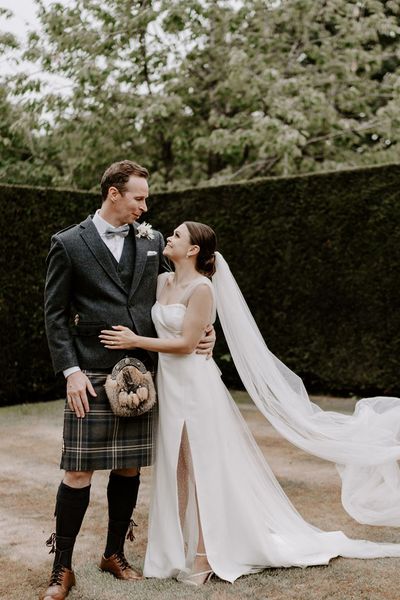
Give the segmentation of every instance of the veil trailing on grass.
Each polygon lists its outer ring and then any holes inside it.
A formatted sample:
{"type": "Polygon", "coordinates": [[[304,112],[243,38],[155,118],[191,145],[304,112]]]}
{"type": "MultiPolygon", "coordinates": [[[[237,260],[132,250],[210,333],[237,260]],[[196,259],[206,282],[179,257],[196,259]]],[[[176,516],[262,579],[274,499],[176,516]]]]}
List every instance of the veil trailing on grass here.
{"type": "Polygon", "coordinates": [[[216,272],[212,280],[215,291],[218,315],[235,365],[246,389],[257,407],[280,434],[290,442],[311,454],[336,463],[342,482],[342,502],[345,509],[354,519],[361,523],[375,525],[400,526],[400,470],[397,462],[400,458],[400,398],[382,397],[367,398],[357,402],[354,413],[349,415],[323,410],[310,401],[302,380],[269,351],[225,259],[217,251],[216,256],[216,272]]]}

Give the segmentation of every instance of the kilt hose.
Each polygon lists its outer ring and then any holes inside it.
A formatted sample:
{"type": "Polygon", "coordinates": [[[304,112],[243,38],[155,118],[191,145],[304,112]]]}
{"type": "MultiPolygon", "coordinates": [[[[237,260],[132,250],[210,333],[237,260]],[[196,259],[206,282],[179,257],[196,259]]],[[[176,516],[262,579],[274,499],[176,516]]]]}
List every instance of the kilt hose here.
{"type": "Polygon", "coordinates": [[[69,471],[83,471],[121,469],[145,466],[152,464],[153,452],[153,434],[156,423],[157,413],[157,405],[146,413],[137,417],[117,417],[112,411],[104,387],[107,374],[103,372],[84,371],[90,380],[98,396],[94,397],[88,393],[90,411],[82,418],[78,418],[66,402],[64,412],[64,422],[62,454],[60,468],[69,471]]]}

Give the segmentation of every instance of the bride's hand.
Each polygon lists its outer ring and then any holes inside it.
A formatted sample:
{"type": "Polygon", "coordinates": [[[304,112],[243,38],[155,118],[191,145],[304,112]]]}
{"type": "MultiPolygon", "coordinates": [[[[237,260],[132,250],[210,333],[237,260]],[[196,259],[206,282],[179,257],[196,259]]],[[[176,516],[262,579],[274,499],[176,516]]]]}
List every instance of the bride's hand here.
{"type": "Polygon", "coordinates": [[[113,350],[129,349],[136,348],[139,337],[131,330],[127,327],[118,325],[116,326],[112,326],[113,330],[102,330],[99,336],[101,342],[105,348],[113,350]]]}

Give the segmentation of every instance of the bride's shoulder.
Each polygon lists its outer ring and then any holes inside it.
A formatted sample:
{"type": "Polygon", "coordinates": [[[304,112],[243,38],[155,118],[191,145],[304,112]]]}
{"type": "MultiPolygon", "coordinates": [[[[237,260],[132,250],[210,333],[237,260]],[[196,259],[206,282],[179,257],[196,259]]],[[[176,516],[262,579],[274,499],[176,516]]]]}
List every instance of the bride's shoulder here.
{"type": "Polygon", "coordinates": [[[213,286],[210,280],[210,279],[205,276],[200,275],[200,276],[193,281],[192,284],[189,288],[192,296],[195,293],[202,294],[206,288],[207,288],[213,291],[213,286]]]}
{"type": "Polygon", "coordinates": [[[188,292],[185,298],[185,303],[188,304],[192,300],[196,302],[198,306],[210,307],[211,313],[211,318],[210,322],[213,323],[215,320],[216,313],[215,302],[215,294],[213,286],[211,280],[205,276],[201,276],[194,281],[192,286],[188,292]]]}
{"type": "Polygon", "coordinates": [[[207,277],[203,275],[199,275],[198,281],[200,282],[198,283],[206,283],[208,285],[212,285],[211,282],[211,280],[207,277]]]}
{"type": "Polygon", "coordinates": [[[172,272],[164,272],[160,274],[159,273],[157,280],[157,289],[156,294],[158,298],[160,296],[159,295],[164,287],[170,279],[171,273],[172,272]]]}
{"type": "Polygon", "coordinates": [[[188,306],[191,301],[198,306],[210,307],[210,322],[214,323],[216,314],[215,303],[215,294],[211,280],[205,276],[202,275],[195,279],[187,291],[182,302],[188,306]]]}
{"type": "Polygon", "coordinates": [[[167,271],[158,275],[157,281],[160,282],[165,281],[171,276],[172,272],[168,271],[167,271]]]}
{"type": "Polygon", "coordinates": [[[199,276],[195,278],[192,282],[191,286],[194,288],[204,285],[204,284],[212,288],[212,284],[210,279],[207,277],[203,275],[199,275],[199,276]]]}
{"type": "Polygon", "coordinates": [[[174,277],[174,272],[172,271],[167,271],[158,275],[157,282],[158,286],[171,283],[174,277]]]}

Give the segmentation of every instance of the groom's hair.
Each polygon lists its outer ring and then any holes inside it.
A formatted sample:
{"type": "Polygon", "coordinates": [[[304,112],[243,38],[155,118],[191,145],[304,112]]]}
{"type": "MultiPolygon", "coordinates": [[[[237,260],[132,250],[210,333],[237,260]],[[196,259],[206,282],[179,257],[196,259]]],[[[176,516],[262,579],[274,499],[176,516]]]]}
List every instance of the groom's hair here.
{"type": "Polygon", "coordinates": [[[121,194],[126,190],[126,184],[132,175],[148,179],[149,173],[147,169],[132,161],[128,160],[123,160],[112,164],[107,168],[102,177],[101,182],[101,192],[103,201],[107,198],[108,192],[110,187],[116,187],[121,194]]]}

